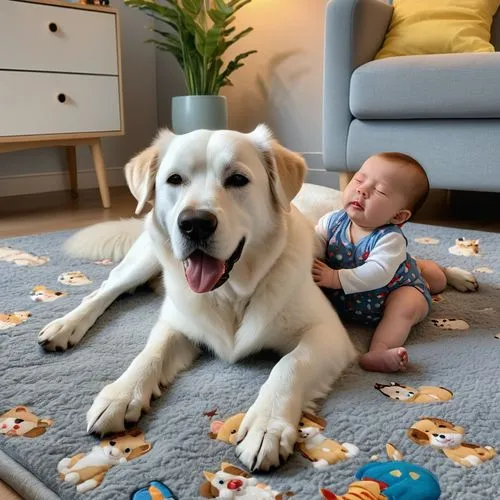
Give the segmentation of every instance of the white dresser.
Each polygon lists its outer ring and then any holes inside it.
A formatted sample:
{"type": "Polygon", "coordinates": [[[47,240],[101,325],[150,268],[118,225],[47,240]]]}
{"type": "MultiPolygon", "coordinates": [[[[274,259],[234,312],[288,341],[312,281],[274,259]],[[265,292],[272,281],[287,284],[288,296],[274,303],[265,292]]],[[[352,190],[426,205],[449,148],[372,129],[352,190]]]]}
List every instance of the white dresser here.
{"type": "Polygon", "coordinates": [[[123,135],[124,131],[118,11],[112,8],[75,4],[59,0],[0,0],[0,153],[30,148],[65,146],[72,193],[77,194],[76,145],[90,145],[103,205],[108,209],[110,201],[101,143],[101,137],[123,135]]]}

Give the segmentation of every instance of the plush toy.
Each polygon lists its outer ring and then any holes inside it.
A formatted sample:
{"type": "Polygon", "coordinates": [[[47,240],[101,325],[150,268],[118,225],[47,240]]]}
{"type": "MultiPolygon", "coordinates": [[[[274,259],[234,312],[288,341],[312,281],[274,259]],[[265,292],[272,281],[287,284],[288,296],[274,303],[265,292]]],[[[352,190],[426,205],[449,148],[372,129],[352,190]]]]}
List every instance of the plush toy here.
{"type": "Polygon", "coordinates": [[[51,290],[43,285],[38,285],[33,287],[30,294],[31,299],[36,302],[51,302],[67,295],[65,292],[51,290]]]}
{"type": "Polygon", "coordinates": [[[392,382],[388,385],[376,383],[374,387],[387,397],[407,403],[432,403],[450,401],[453,397],[453,392],[443,387],[429,386],[423,386],[416,388],[405,386],[396,382],[392,382]]]}
{"type": "Polygon", "coordinates": [[[131,500],[177,500],[177,498],[168,487],[163,483],[159,481],[152,481],[145,487],[135,491],[131,496],[131,500]]]}
{"type": "Polygon", "coordinates": [[[495,449],[490,446],[481,446],[463,442],[465,431],[463,427],[454,425],[454,424],[442,419],[430,417],[422,417],[420,420],[413,424],[407,432],[409,438],[415,443],[422,446],[430,446],[441,451],[457,465],[468,467],[476,466],[493,458],[496,454],[495,449]]]}
{"type": "Polygon", "coordinates": [[[467,256],[478,256],[479,252],[479,239],[465,239],[461,237],[455,240],[455,245],[448,249],[450,253],[454,255],[467,256]]]}
{"type": "MultiPolygon", "coordinates": [[[[326,426],[326,421],[319,417],[307,413],[303,413],[298,428],[298,439],[295,448],[298,451],[306,458],[312,462],[315,467],[320,468],[342,461],[355,456],[359,453],[359,449],[355,445],[348,443],[340,443],[324,436],[322,433],[326,426]]],[[[235,445],[237,433],[245,414],[239,413],[224,420],[215,420],[211,422],[209,437],[235,445]]]]}
{"type": "Polygon", "coordinates": [[[282,493],[272,490],[271,487],[263,483],[259,483],[256,478],[251,477],[247,472],[231,464],[222,462],[220,470],[215,473],[203,471],[206,481],[200,486],[200,496],[207,498],[260,500],[282,500],[286,497],[295,495],[291,492],[282,493]]]}
{"type": "Polygon", "coordinates": [[[359,450],[355,445],[348,443],[340,443],[324,436],[322,433],[326,426],[326,421],[319,417],[307,413],[303,413],[299,425],[299,435],[295,447],[302,455],[313,463],[314,467],[319,468],[325,467],[358,455],[359,450]]]}
{"type": "Polygon", "coordinates": [[[321,497],[327,500],[410,500],[435,500],[439,499],[441,492],[438,480],[430,471],[420,466],[403,461],[403,455],[390,442],[386,446],[386,451],[391,462],[373,462],[362,467],[356,472],[355,477],[359,480],[350,484],[346,494],[339,496],[327,489],[320,489],[321,497]]]}
{"type": "Polygon", "coordinates": [[[39,257],[24,251],[11,248],[12,247],[0,247],[0,261],[4,261],[13,263],[19,266],[38,266],[46,264],[50,260],[49,257],[39,257]]]}
{"type": "Polygon", "coordinates": [[[57,468],[61,478],[68,483],[76,485],[77,492],[82,493],[93,489],[100,485],[104,478],[107,471],[114,466],[124,464],[143,455],[151,450],[152,445],[145,441],[144,433],[137,428],[115,434],[106,439],[102,440],[99,445],[94,446],[88,454],[81,453],[71,457],[64,458],[58,463],[57,468]]]}
{"type": "Polygon", "coordinates": [[[31,317],[31,313],[28,311],[19,311],[11,313],[0,313],[0,330],[4,330],[12,328],[27,321],[28,318],[31,317]]]}
{"type": "Polygon", "coordinates": [[[320,489],[321,496],[328,500],[357,500],[361,499],[372,500],[438,500],[442,491],[435,476],[428,470],[420,466],[403,461],[381,463],[377,462],[368,464],[359,469],[355,476],[359,481],[350,484],[348,491],[345,495],[338,496],[326,489],[320,489]]]}
{"type": "Polygon", "coordinates": [[[47,428],[53,424],[53,420],[45,418],[40,418],[29,411],[27,407],[23,406],[18,406],[10,410],[0,416],[0,434],[4,434],[8,436],[21,436],[31,438],[38,437],[45,433],[47,428]]]}

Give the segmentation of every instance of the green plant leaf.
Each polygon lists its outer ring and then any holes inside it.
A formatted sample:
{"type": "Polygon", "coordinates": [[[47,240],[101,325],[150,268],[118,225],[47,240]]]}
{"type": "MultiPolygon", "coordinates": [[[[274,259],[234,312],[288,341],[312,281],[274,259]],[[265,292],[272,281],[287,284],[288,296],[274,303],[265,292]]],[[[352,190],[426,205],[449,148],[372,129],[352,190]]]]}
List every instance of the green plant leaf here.
{"type": "Polygon", "coordinates": [[[233,8],[222,0],[214,0],[217,10],[226,15],[226,16],[230,16],[233,12],[233,8]]]}
{"type": "Polygon", "coordinates": [[[232,39],[227,41],[227,47],[228,47],[233,44],[240,39],[245,36],[249,34],[253,29],[252,27],[248,27],[240,32],[241,33],[236,34],[232,39]]]}
{"type": "Polygon", "coordinates": [[[183,7],[184,7],[187,12],[191,17],[196,18],[200,12],[202,5],[202,1],[204,0],[182,0],[183,7]]]}
{"type": "Polygon", "coordinates": [[[201,94],[217,95],[221,87],[232,84],[229,76],[243,65],[242,60],[257,51],[249,51],[238,55],[224,67],[223,56],[229,47],[251,32],[253,28],[247,28],[235,34],[236,30],[231,24],[235,21],[234,13],[252,0],[180,0],[124,0],[125,5],[143,11],[156,22],[165,24],[169,27],[166,31],[156,25],[150,29],[156,36],[146,42],[153,44],[158,50],[171,53],[178,62],[183,72],[188,92],[194,95],[201,94]]]}

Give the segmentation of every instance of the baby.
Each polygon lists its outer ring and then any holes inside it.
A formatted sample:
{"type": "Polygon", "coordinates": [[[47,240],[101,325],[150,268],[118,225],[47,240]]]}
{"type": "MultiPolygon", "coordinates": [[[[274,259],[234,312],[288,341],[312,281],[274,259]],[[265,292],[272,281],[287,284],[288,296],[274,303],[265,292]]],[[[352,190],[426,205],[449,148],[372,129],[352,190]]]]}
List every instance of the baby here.
{"type": "Polygon", "coordinates": [[[342,197],[343,209],[326,214],[319,220],[316,230],[326,249],[324,261],[315,260],[312,271],[314,280],[324,291],[335,308],[342,317],[376,326],[369,351],[360,358],[360,367],[371,371],[390,372],[404,370],[408,362],[408,354],[403,345],[413,325],[423,320],[429,312],[432,304],[431,294],[438,293],[446,287],[446,278],[441,268],[433,261],[415,261],[407,252],[407,241],[400,228],[422,206],[428,194],[429,184],[425,171],[415,159],[400,153],[382,153],[368,158],[344,190],[342,197]]]}

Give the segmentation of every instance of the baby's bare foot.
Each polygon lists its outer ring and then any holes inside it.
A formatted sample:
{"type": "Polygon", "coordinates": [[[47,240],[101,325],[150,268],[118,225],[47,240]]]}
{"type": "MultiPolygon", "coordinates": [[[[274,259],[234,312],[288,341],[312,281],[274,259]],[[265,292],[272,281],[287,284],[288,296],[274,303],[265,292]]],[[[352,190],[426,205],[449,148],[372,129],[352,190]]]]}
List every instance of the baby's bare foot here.
{"type": "Polygon", "coordinates": [[[386,372],[404,371],[406,369],[408,362],[408,355],[407,350],[403,347],[399,347],[386,350],[371,351],[361,356],[359,363],[362,368],[369,371],[386,372]]]}

